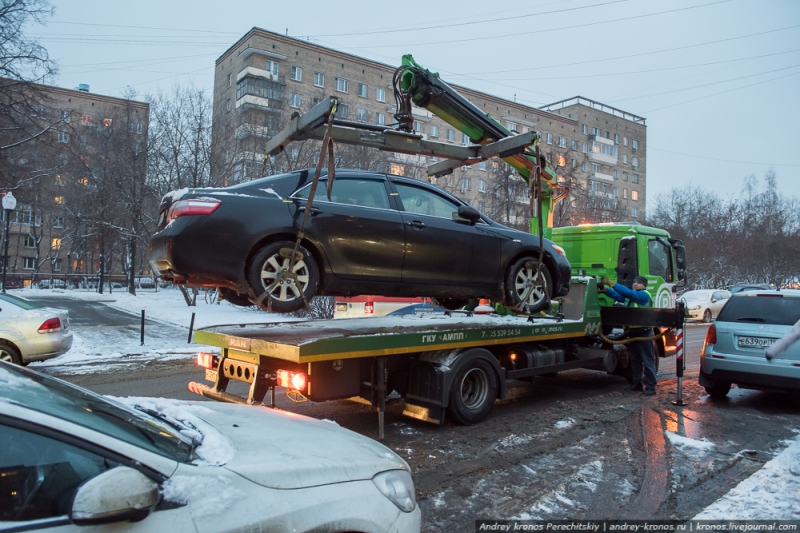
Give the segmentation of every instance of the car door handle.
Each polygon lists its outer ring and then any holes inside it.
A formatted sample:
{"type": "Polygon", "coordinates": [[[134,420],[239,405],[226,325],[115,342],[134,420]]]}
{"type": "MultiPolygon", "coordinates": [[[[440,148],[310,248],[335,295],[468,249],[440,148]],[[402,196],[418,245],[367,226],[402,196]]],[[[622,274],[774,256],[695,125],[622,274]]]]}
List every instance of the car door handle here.
{"type": "Polygon", "coordinates": [[[426,226],[425,224],[420,221],[413,221],[407,222],[407,225],[419,229],[425,228],[426,226]]]}
{"type": "MultiPolygon", "coordinates": [[[[315,207],[312,207],[310,210],[310,214],[313,216],[318,214],[322,212],[321,210],[315,207]]],[[[302,207],[297,211],[301,212],[305,212],[306,208],[307,207],[302,207]]]]}

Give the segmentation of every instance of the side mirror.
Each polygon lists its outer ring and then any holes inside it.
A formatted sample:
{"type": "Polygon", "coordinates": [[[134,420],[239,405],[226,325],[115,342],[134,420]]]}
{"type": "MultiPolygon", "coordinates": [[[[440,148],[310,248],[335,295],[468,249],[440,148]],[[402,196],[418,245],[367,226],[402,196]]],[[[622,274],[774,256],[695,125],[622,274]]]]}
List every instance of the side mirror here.
{"type": "Polygon", "coordinates": [[[686,270],[686,259],[685,246],[681,244],[677,245],[674,245],[676,269],[676,285],[680,287],[686,286],[687,281],[686,270]]]}
{"type": "Polygon", "coordinates": [[[474,223],[479,220],[481,216],[478,210],[470,206],[466,205],[460,205],[458,209],[458,216],[463,219],[470,221],[470,223],[474,223]]]}
{"type": "Polygon", "coordinates": [[[713,303],[715,303],[719,300],[715,299],[712,299],[711,302],[713,303]]]}
{"type": "Polygon", "coordinates": [[[118,466],[89,480],[79,487],[74,497],[69,516],[72,523],[82,526],[144,519],[160,501],[159,485],[137,470],[124,466],[118,466]]]}

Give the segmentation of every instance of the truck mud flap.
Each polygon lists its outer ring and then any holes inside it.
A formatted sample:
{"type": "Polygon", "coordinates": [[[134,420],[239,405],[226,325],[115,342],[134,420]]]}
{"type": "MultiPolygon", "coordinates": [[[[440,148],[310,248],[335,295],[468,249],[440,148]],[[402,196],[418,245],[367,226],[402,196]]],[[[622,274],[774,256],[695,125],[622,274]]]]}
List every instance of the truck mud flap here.
{"type": "Polygon", "coordinates": [[[440,366],[424,361],[414,360],[409,366],[409,388],[405,395],[405,406],[403,414],[410,417],[442,425],[445,417],[444,397],[448,393],[445,389],[445,373],[440,366]]]}

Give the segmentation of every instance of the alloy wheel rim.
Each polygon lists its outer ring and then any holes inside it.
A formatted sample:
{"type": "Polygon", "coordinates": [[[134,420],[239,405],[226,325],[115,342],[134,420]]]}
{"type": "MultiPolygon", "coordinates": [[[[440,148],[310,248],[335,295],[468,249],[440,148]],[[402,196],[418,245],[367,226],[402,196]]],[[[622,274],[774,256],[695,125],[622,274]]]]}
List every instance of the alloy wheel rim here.
{"type": "MultiPolygon", "coordinates": [[[[515,288],[517,297],[522,303],[532,305],[541,301],[545,296],[545,283],[544,278],[540,285],[536,285],[536,278],[534,270],[526,268],[521,268],[517,274],[515,282],[515,288]],[[528,289],[532,284],[534,286],[527,298],[523,303],[522,299],[528,289]]],[[[543,273],[539,272],[539,277],[543,277],[543,273]]]]}
{"type": "Polygon", "coordinates": [[[289,271],[291,259],[282,257],[276,253],[267,259],[262,266],[261,271],[261,279],[264,290],[277,281],[277,283],[269,293],[275,300],[286,302],[295,300],[302,297],[301,292],[306,290],[309,284],[310,276],[308,267],[303,260],[296,262],[291,272],[289,271]],[[300,284],[300,288],[298,288],[295,277],[300,284]]]}

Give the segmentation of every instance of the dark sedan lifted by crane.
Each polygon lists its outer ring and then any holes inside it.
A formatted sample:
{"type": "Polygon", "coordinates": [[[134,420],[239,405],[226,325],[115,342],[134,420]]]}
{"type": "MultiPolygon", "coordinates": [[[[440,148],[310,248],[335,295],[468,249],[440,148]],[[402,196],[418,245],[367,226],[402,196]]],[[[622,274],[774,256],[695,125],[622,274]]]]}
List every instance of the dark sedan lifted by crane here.
{"type": "Polygon", "coordinates": [[[494,222],[454,196],[433,185],[398,176],[361,171],[338,170],[328,198],[326,175],[321,176],[298,247],[296,242],[311,189],[313,171],[306,170],[264,178],[223,189],[185,189],[167,194],[161,202],[158,231],[150,241],[150,258],[154,271],[164,279],[189,286],[219,287],[222,297],[237,305],[258,305],[273,312],[290,312],[301,308],[312,296],[373,294],[400,297],[431,297],[447,308],[460,308],[471,298],[489,298],[521,311],[536,312],[549,305],[549,299],[567,294],[572,271],[562,248],[544,238],[541,270],[539,266],[539,237],[494,222]]]}

